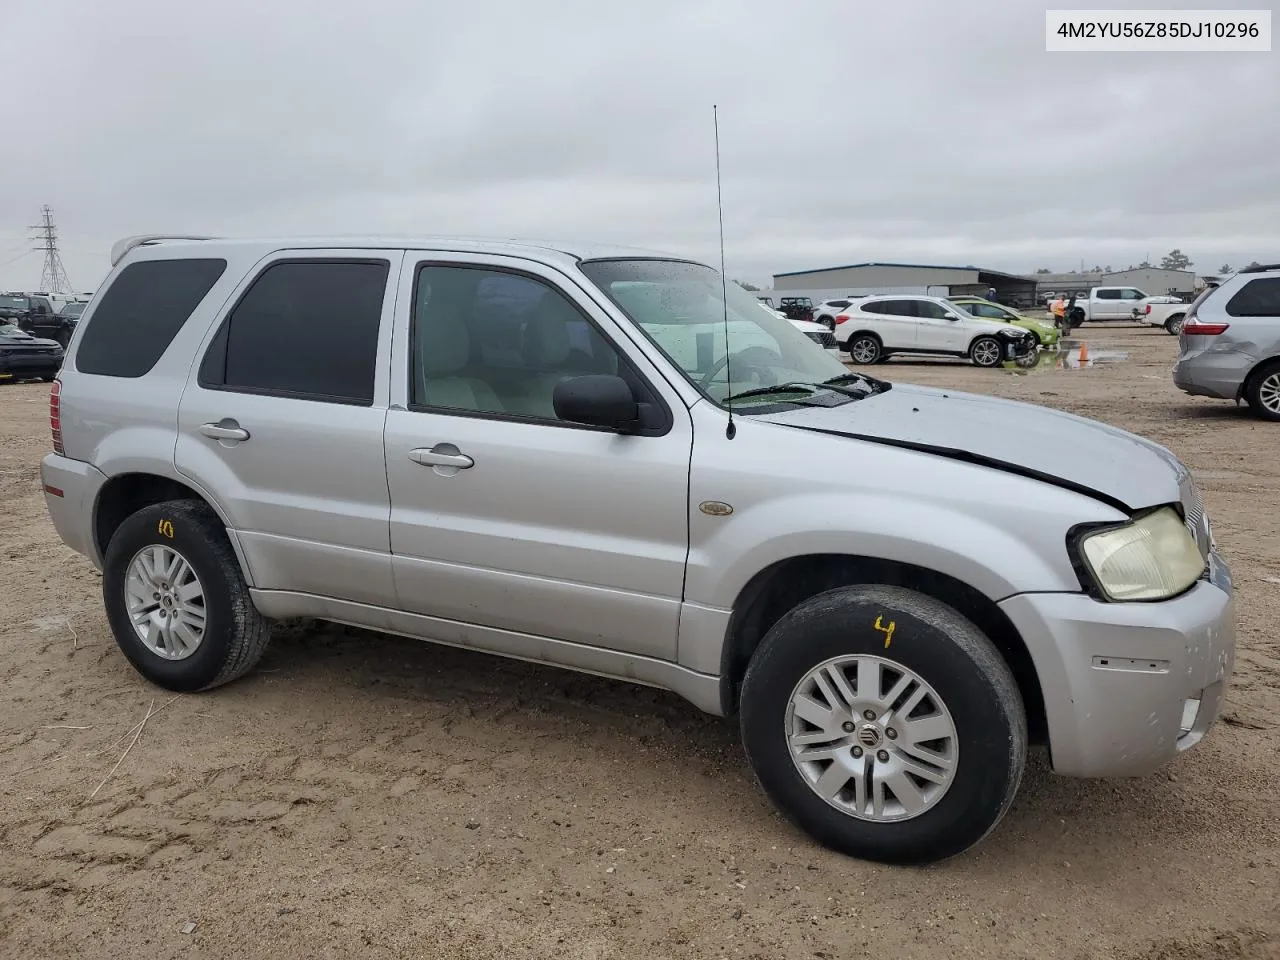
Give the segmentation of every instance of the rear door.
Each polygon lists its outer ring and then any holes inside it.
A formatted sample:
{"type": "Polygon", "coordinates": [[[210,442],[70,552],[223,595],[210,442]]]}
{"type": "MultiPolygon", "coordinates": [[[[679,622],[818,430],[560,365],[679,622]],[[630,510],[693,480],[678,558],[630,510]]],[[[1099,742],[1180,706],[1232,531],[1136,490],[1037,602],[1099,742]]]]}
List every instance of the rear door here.
{"type": "Polygon", "coordinates": [[[1127,309],[1120,299],[1121,292],[1120,288],[1102,288],[1096,291],[1096,296],[1091,303],[1089,320],[1115,320],[1125,315],[1127,309]]]}
{"type": "Polygon", "coordinates": [[[178,412],[177,469],[216,496],[240,539],[256,587],[383,605],[394,603],[388,527],[390,510],[382,448],[389,374],[391,325],[402,251],[279,251],[260,262],[227,302],[229,307],[211,328],[182,397],[178,412]]]}
{"type": "Polygon", "coordinates": [[[870,323],[859,325],[867,327],[879,335],[886,349],[914,350],[918,345],[917,320],[915,316],[913,303],[909,300],[901,299],[885,299],[863,303],[859,309],[869,316],[870,323]]]}

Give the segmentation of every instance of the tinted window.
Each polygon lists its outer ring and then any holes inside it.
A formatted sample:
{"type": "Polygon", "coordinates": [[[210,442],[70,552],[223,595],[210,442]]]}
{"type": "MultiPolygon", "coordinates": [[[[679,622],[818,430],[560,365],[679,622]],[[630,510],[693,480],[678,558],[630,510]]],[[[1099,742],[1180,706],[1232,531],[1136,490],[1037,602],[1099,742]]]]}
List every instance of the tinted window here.
{"type": "Polygon", "coordinates": [[[1121,299],[1134,299],[1132,300],[1145,299],[1146,295],[1141,291],[1136,289],[1131,288],[1122,291],[1121,299]]]}
{"type": "Polygon", "coordinates": [[[915,316],[925,319],[941,320],[947,316],[948,311],[939,304],[928,301],[913,301],[915,316]]]}
{"type": "Polygon", "coordinates": [[[101,297],[80,342],[76,358],[76,368],[83,373],[132,378],[140,377],[150,371],[196,308],[225,270],[227,261],[220,259],[176,259],[138,262],[125,267],[101,297]]]}
{"type": "Polygon", "coordinates": [[[271,264],[253,283],[219,330],[202,364],[200,378],[202,385],[253,393],[280,394],[304,399],[369,404],[373,398],[378,335],[389,266],[386,261],[288,261],[271,264]]]}
{"type": "Polygon", "coordinates": [[[1101,289],[1097,291],[1096,297],[1100,300],[1116,300],[1120,299],[1120,290],[1112,288],[1114,289],[1101,289]]]}
{"type": "Polygon", "coordinates": [[[851,301],[847,300],[834,300],[828,302],[829,306],[838,309],[844,309],[850,305],[851,301]]]}
{"type": "Polygon", "coordinates": [[[617,374],[631,381],[638,403],[648,399],[646,393],[612,345],[563,293],[546,282],[527,276],[477,268],[425,265],[418,270],[413,319],[410,397],[414,407],[444,408],[479,413],[557,420],[553,400],[555,387],[564,380],[587,374],[617,374]]]}
{"type": "Polygon", "coordinates": [[[1275,278],[1262,278],[1251,280],[1231,298],[1226,307],[1227,314],[1234,317],[1280,317],[1280,277],[1275,278]]]}

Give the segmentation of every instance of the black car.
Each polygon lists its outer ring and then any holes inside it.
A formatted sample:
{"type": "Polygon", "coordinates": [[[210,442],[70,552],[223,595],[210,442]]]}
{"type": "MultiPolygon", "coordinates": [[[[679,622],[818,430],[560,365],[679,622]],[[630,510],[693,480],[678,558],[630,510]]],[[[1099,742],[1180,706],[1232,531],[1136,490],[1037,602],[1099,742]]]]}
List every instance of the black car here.
{"type": "Polygon", "coordinates": [[[69,341],[78,318],[54,312],[51,300],[44,296],[19,293],[0,294],[0,323],[7,322],[34,336],[51,338],[65,346],[69,341]]]}
{"type": "Polygon", "coordinates": [[[34,337],[19,329],[15,324],[0,321],[0,382],[37,378],[49,382],[56,377],[62,365],[64,354],[63,346],[55,340],[34,337]]]}

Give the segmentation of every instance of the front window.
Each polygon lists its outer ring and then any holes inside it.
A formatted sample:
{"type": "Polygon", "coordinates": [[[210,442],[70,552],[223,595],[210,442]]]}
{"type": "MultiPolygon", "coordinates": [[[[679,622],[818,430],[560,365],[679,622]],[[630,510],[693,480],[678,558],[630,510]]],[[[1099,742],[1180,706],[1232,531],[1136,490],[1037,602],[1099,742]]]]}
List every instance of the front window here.
{"type": "Polygon", "coordinates": [[[24,311],[28,309],[28,301],[26,297],[8,296],[0,296],[0,309],[24,311]]]}
{"type": "MultiPolygon", "coordinates": [[[[760,309],[754,297],[734,284],[722,285],[720,274],[710,267],[686,262],[658,260],[600,260],[581,263],[581,269],[667,356],[703,394],[719,405],[732,393],[736,407],[743,391],[792,383],[817,385],[849,375],[846,367],[787,320],[760,309]]],[[[742,403],[777,403],[779,394],[742,398],[742,403]]]]}

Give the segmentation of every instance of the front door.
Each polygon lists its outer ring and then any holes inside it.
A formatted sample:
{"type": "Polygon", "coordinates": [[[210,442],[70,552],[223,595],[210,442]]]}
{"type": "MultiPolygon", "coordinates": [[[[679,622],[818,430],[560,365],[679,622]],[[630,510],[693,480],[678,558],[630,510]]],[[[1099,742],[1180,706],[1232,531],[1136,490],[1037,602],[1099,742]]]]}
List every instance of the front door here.
{"type": "MultiPolygon", "coordinates": [[[[548,267],[516,258],[408,253],[400,281],[391,408],[387,417],[385,454],[392,507],[391,540],[396,588],[402,610],[502,631],[504,652],[541,657],[541,637],[674,661],[688,543],[687,489],[693,432],[689,413],[677,394],[644,359],[623,360],[616,324],[571,279],[548,267]],[[575,375],[621,374],[639,400],[660,411],[664,426],[645,435],[624,435],[560,421],[551,400],[556,383],[575,375]]],[[[483,648],[485,633],[472,639],[483,648]]]]}
{"type": "Polygon", "coordinates": [[[180,403],[175,461],[180,472],[214,494],[237,534],[256,586],[384,606],[394,605],[388,530],[390,509],[383,452],[392,313],[402,251],[290,251],[274,255],[230,298],[231,307],[211,329],[201,361],[195,366],[180,403]]]}
{"type": "Polygon", "coordinates": [[[917,341],[919,349],[942,353],[951,353],[964,352],[967,348],[965,324],[958,318],[959,314],[932,301],[918,300],[912,302],[917,316],[917,341]]]}

